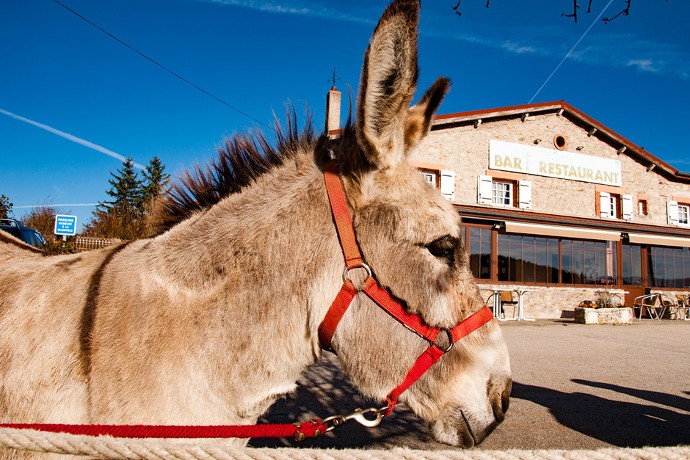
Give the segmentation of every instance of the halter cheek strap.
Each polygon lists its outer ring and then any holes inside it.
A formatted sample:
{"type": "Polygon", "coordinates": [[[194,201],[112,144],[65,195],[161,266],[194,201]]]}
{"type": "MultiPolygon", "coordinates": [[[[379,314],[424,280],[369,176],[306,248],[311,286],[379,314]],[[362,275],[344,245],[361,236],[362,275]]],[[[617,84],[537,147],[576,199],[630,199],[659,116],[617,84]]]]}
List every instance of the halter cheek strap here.
{"type": "Polygon", "coordinates": [[[493,319],[493,314],[489,308],[485,307],[466,318],[453,328],[446,330],[426,324],[420,316],[409,312],[385,289],[379,285],[368,266],[364,262],[358,246],[342,183],[336,164],[332,161],[324,166],[324,176],[328,195],[338,235],[345,259],[346,267],[343,284],[320,326],[318,332],[321,345],[324,349],[331,350],[331,342],[337,326],[355,297],[360,292],[365,294],[405,327],[427,341],[430,345],[417,359],[413,367],[409,370],[402,383],[392,390],[387,397],[387,406],[385,415],[389,415],[397,404],[399,396],[406,390],[461,339],[493,319]],[[347,276],[348,271],[363,267],[367,272],[367,276],[361,286],[356,287],[347,276]],[[443,343],[438,345],[439,335],[445,334],[443,343]]]}

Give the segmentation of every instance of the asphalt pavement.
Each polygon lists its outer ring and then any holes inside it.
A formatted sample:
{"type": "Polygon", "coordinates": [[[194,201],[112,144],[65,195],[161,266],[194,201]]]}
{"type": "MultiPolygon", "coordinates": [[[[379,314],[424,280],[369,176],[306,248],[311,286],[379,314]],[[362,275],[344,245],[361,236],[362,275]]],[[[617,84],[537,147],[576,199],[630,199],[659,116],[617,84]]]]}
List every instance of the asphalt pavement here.
{"type": "MultiPolygon", "coordinates": [[[[510,406],[506,419],[477,449],[495,450],[518,449],[593,449],[607,447],[672,446],[690,443],[690,321],[665,320],[661,321],[643,320],[627,326],[583,325],[567,319],[501,323],[510,354],[514,380],[510,406]]],[[[341,370],[336,357],[326,352],[323,359],[302,374],[297,391],[276,403],[260,423],[289,423],[314,417],[347,413],[358,407],[375,405],[361,397],[341,370]]],[[[387,449],[395,447],[435,450],[449,448],[432,440],[426,423],[402,405],[377,428],[367,429],[352,422],[323,437],[298,443],[288,439],[251,441],[249,445],[257,447],[298,447],[387,449]]]]}

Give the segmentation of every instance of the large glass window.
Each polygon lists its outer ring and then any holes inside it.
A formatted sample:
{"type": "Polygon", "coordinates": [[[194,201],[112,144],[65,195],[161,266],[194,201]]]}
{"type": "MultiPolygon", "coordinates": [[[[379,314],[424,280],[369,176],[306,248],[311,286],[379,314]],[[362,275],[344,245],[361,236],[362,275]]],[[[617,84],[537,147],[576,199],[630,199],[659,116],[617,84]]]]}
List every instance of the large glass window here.
{"type": "Polygon", "coordinates": [[[649,246],[647,251],[648,255],[648,279],[650,286],[655,287],[684,288],[690,286],[690,248],[649,246]]]}
{"type": "Polygon", "coordinates": [[[603,285],[616,283],[617,271],[616,242],[567,239],[561,239],[561,251],[559,259],[559,239],[553,238],[514,234],[498,234],[498,281],[556,284],[594,284],[603,285]],[[559,260],[562,267],[561,279],[559,281],[559,260]]]}
{"type": "Polygon", "coordinates": [[[470,267],[475,278],[484,279],[491,279],[490,269],[491,265],[491,228],[485,228],[469,227],[470,237],[469,251],[470,267]]]}
{"type": "Polygon", "coordinates": [[[615,284],[617,275],[616,249],[617,243],[612,241],[599,241],[562,239],[562,282],[566,284],[615,284]]]}
{"type": "Polygon", "coordinates": [[[552,238],[513,234],[498,234],[498,281],[530,282],[539,283],[558,283],[558,239],[552,238]]]}
{"type": "Polygon", "coordinates": [[[632,244],[623,244],[622,249],[622,266],[623,284],[627,285],[642,286],[641,246],[632,244]]]}

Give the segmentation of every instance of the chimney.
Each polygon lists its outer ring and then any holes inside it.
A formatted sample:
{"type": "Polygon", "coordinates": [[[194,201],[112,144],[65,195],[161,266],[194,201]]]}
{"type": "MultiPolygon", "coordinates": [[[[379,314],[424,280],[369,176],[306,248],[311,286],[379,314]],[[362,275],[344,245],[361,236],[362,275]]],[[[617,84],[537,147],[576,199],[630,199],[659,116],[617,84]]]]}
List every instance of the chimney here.
{"type": "Polygon", "coordinates": [[[340,130],[340,117],[341,93],[336,88],[334,84],[327,95],[326,112],[326,130],[330,137],[338,134],[334,131],[340,130]]]}

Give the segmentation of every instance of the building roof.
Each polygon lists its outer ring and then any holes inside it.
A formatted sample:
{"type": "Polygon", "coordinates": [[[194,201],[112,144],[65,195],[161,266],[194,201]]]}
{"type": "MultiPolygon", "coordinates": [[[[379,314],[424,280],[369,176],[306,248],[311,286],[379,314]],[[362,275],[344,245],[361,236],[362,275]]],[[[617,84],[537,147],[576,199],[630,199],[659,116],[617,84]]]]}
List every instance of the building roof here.
{"type": "Polygon", "coordinates": [[[580,126],[589,133],[607,142],[622,153],[635,157],[650,169],[655,169],[659,172],[663,173],[683,182],[690,182],[690,173],[680,171],[614,131],[566,102],[559,101],[529,104],[440,115],[436,116],[432,130],[437,130],[454,126],[472,124],[477,127],[483,122],[501,119],[516,118],[525,119],[530,116],[554,113],[567,118],[580,126]]]}

